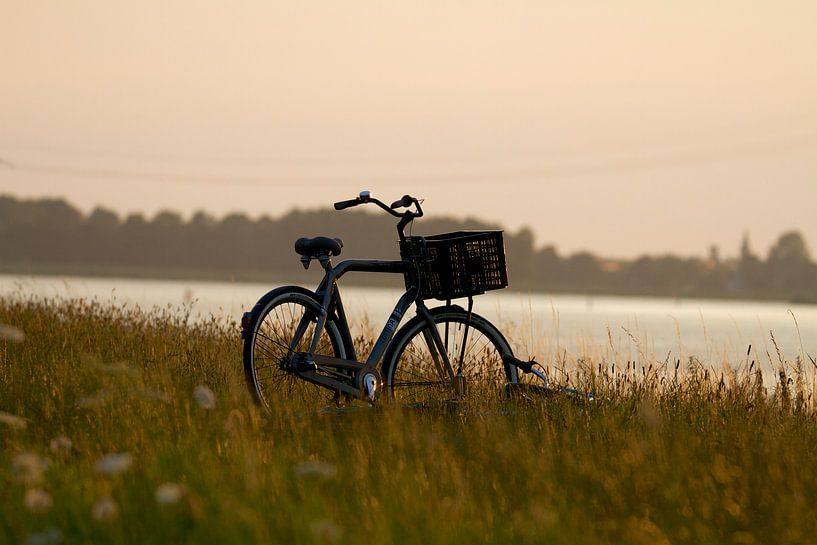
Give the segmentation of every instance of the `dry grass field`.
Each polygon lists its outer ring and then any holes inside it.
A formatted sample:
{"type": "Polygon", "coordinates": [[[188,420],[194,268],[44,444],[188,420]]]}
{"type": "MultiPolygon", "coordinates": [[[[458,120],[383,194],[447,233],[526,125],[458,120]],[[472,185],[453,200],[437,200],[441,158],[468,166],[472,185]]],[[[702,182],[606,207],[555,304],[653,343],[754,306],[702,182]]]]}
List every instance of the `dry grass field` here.
{"type": "Polygon", "coordinates": [[[596,393],[593,403],[559,398],[530,403],[475,400],[440,409],[388,406],[330,409],[328,394],[315,389],[314,410],[292,410],[282,398],[277,413],[266,417],[252,405],[244,384],[238,326],[214,321],[191,325],[175,311],[144,312],[95,303],[20,299],[0,301],[0,403],[0,544],[114,543],[155,544],[184,543],[391,543],[716,544],[817,543],[817,424],[815,420],[813,366],[810,360],[776,361],[774,381],[761,375],[751,357],[730,367],[692,359],[676,364],[641,358],[624,363],[602,349],[559,364],[568,371],[559,380],[596,393]]]}

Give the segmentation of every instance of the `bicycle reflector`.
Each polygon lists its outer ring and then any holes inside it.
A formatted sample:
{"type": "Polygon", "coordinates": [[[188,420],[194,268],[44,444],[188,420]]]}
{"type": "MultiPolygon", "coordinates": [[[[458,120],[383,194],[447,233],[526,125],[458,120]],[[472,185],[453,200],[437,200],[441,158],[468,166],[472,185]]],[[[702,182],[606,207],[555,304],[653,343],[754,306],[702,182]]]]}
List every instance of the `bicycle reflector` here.
{"type": "Polygon", "coordinates": [[[241,319],[241,328],[246,330],[249,326],[250,321],[251,317],[251,313],[249,312],[244,312],[241,319]]]}

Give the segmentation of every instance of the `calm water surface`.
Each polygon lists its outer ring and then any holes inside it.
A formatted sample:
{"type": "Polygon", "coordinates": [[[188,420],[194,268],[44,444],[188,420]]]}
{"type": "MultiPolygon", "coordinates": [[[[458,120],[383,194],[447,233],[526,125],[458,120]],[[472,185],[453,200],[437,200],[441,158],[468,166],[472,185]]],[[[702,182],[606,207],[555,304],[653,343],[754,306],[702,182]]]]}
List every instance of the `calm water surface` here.
{"type": "MultiPolygon", "coordinates": [[[[535,356],[549,362],[558,354],[570,357],[618,355],[619,359],[687,360],[691,355],[713,364],[728,362],[736,366],[747,360],[747,348],[753,345],[752,359],[778,362],[772,336],[785,359],[792,360],[802,353],[817,357],[817,306],[766,302],[630,297],[529,294],[503,290],[475,298],[475,311],[495,322],[509,339],[520,356],[535,356]]],[[[244,283],[73,277],[0,275],[0,296],[36,296],[91,299],[144,308],[192,305],[191,319],[200,319],[215,315],[224,320],[236,320],[274,285],[244,283]]],[[[357,323],[365,316],[378,332],[401,293],[395,289],[343,287],[344,301],[351,320],[357,323]]]]}

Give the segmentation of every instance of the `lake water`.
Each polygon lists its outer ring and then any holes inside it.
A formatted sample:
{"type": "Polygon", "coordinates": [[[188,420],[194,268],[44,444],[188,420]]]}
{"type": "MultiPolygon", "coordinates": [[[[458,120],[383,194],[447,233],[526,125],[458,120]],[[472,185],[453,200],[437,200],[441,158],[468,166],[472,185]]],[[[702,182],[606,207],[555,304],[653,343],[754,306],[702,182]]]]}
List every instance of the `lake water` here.
{"type": "MultiPolygon", "coordinates": [[[[799,355],[806,360],[817,355],[817,306],[768,302],[630,297],[529,294],[502,290],[475,298],[475,311],[494,322],[507,336],[519,357],[534,356],[544,362],[559,357],[603,356],[608,361],[676,361],[695,356],[714,366],[728,361],[734,367],[746,362],[749,344],[753,347],[751,358],[763,362],[766,369],[779,360],[775,343],[785,359],[792,361],[799,355]]],[[[224,320],[236,320],[274,285],[245,283],[73,277],[0,275],[0,296],[35,296],[93,299],[144,308],[192,305],[192,319],[200,319],[215,315],[224,320]]],[[[390,289],[341,286],[350,320],[359,325],[364,315],[379,332],[401,292],[390,289]]]]}

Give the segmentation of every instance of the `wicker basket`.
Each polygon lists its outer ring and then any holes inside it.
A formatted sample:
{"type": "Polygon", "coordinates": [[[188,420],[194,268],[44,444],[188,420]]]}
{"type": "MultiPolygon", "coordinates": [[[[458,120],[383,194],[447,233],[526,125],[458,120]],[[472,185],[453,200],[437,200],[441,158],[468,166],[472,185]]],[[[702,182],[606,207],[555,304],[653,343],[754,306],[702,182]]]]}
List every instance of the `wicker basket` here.
{"type": "Polygon", "coordinates": [[[420,299],[436,298],[440,301],[481,294],[487,291],[505,288],[508,284],[502,231],[460,231],[429,236],[409,236],[401,245],[401,258],[414,264],[413,270],[406,274],[406,288],[416,285],[420,288],[420,299]]]}

